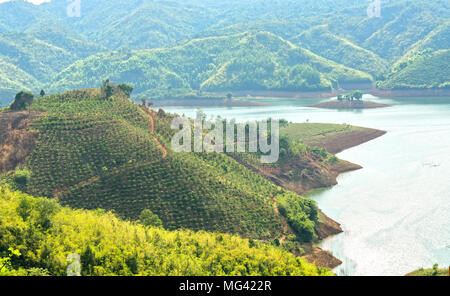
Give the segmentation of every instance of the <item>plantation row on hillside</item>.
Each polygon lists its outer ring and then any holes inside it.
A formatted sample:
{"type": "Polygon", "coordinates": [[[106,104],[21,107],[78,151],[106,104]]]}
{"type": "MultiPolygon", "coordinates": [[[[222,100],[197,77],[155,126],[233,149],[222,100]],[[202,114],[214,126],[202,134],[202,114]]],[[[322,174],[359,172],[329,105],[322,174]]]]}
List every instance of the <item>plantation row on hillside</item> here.
{"type": "MultiPolygon", "coordinates": [[[[40,116],[32,121],[29,127],[33,130],[34,145],[29,155],[16,170],[4,174],[3,180],[32,195],[54,198],[64,205],[76,208],[112,210],[121,217],[134,220],[138,219],[143,210],[148,209],[160,218],[164,227],[171,230],[182,228],[230,233],[261,240],[272,241],[287,234],[294,235],[295,241],[308,243],[317,239],[318,210],[314,202],[294,194],[274,184],[228,155],[215,153],[175,153],[170,150],[170,142],[175,131],[171,129],[172,115],[162,112],[155,112],[131,102],[119,87],[106,83],[101,89],[88,89],[41,97],[34,100],[31,110],[40,116]],[[297,217],[289,223],[297,225],[294,232],[287,233],[283,224],[285,217],[279,213],[276,201],[289,197],[292,215],[297,217]]],[[[327,161],[312,150],[309,154],[319,163],[327,161]]]]}
{"type": "Polygon", "coordinates": [[[139,224],[119,220],[114,214],[100,211],[71,210],[60,206],[57,202],[44,198],[35,198],[0,186],[0,275],[44,275],[65,276],[68,272],[89,276],[109,276],[113,275],[128,276],[134,275],[147,276],[220,276],[224,275],[245,276],[304,276],[333,275],[330,271],[315,266],[279,248],[230,235],[183,230],[171,232],[159,228],[145,227],[139,224]],[[77,254],[80,258],[80,266],[76,262],[77,254]]]}

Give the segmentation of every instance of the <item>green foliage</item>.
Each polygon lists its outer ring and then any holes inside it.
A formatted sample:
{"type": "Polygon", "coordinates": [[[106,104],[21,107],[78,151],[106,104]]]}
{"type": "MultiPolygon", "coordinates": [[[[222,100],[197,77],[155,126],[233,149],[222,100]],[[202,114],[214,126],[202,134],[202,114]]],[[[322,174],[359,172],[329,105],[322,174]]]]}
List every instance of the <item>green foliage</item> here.
{"type": "Polygon", "coordinates": [[[123,84],[120,84],[116,87],[119,89],[129,98],[131,97],[131,93],[133,92],[133,87],[130,85],[122,83],[123,84]]]}
{"type": "Polygon", "coordinates": [[[10,109],[15,111],[20,110],[25,110],[32,105],[34,99],[34,95],[31,93],[26,91],[22,91],[16,94],[14,102],[11,104],[10,109]]]}
{"type": "Polygon", "coordinates": [[[150,210],[146,209],[142,211],[139,217],[139,222],[146,226],[161,227],[162,227],[162,222],[157,215],[151,212],[150,210]]]}
{"type": "Polygon", "coordinates": [[[295,195],[291,194],[285,194],[278,197],[277,200],[278,207],[281,214],[286,217],[286,219],[289,224],[296,233],[301,242],[310,242],[314,240],[315,236],[315,225],[318,220],[318,208],[314,201],[307,199],[301,198],[295,195]]]}
{"type": "Polygon", "coordinates": [[[357,91],[353,91],[351,94],[351,97],[357,100],[362,100],[363,96],[363,92],[359,90],[355,90],[357,91]]]}
{"type": "Polygon", "coordinates": [[[170,232],[159,228],[145,227],[136,223],[121,221],[113,213],[100,214],[82,210],[72,210],[64,207],[50,217],[50,227],[46,229],[41,228],[39,219],[41,210],[39,206],[33,206],[29,217],[25,222],[16,210],[22,200],[27,199],[31,204],[38,205],[48,201],[44,199],[38,199],[0,187],[0,251],[1,265],[8,265],[0,271],[0,275],[44,275],[65,276],[68,265],[67,256],[74,253],[80,254],[81,270],[82,275],[97,276],[117,275],[122,276],[138,275],[143,276],[161,276],[165,275],[178,276],[211,276],[225,275],[248,276],[305,275],[331,275],[330,271],[310,264],[277,247],[255,241],[251,241],[227,234],[217,234],[184,230],[170,232]]]}
{"type": "Polygon", "coordinates": [[[27,169],[18,169],[14,172],[13,179],[14,183],[21,188],[25,188],[29,182],[31,178],[32,172],[27,169]]]}

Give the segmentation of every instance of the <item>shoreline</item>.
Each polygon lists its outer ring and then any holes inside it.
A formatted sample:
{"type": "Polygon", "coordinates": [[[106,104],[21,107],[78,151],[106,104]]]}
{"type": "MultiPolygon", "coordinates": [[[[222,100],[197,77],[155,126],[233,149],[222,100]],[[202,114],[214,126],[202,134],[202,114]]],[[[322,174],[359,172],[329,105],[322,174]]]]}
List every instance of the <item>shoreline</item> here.
{"type": "MultiPolygon", "coordinates": [[[[166,99],[153,101],[155,107],[231,107],[239,107],[268,106],[268,104],[262,103],[257,101],[270,98],[277,99],[330,99],[357,89],[356,87],[349,89],[334,90],[330,92],[321,91],[317,92],[276,91],[237,91],[232,94],[236,97],[231,103],[226,100],[212,99],[214,100],[201,98],[195,99],[166,99]]],[[[450,97],[450,89],[423,89],[385,90],[374,88],[364,88],[360,88],[366,93],[381,98],[400,97],[419,97],[423,96],[434,97],[450,97]]],[[[216,96],[225,97],[227,93],[212,93],[216,96]]],[[[367,108],[390,107],[384,106],[364,107],[367,108]]]]}
{"type": "MultiPolygon", "coordinates": [[[[332,270],[344,263],[329,251],[323,249],[318,245],[326,239],[342,233],[344,233],[340,223],[330,218],[321,210],[319,210],[319,224],[316,230],[318,235],[318,243],[312,244],[306,255],[304,257],[310,262],[332,270]]],[[[324,148],[330,153],[335,155],[348,149],[353,148],[371,141],[384,135],[388,132],[374,129],[366,129],[362,131],[349,132],[344,136],[340,135],[334,136],[342,141],[340,142],[335,141],[333,136],[327,138],[326,143],[320,148],[324,148]]],[[[361,166],[341,159],[338,163],[334,164],[331,168],[336,179],[342,174],[358,170],[364,168],[361,166]]],[[[322,187],[309,190],[302,195],[315,191],[316,190],[325,189],[329,187],[322,187]]],[[[338,182],[336,181],[331,187],[338,185],[338,182]]]]}
{"type": "Polygon", "coordinates": [[[364,109],[371,109],[382,108],[391,107],[390,105],[377,103],[369,101],[326,101],[328,102],[323,102],[321,103],[308,106],[307,107],[324,109],[341,110],[364,109]]]}
{"type": "Polygon", "coordinates": [[[266,104],[249,100],[234,99],[230,102],[226,100],[206,99],[175,99],[173,100],[156,100],[152,102],[154,103],[153,107],[158,107],[162,108],[167,107],[263,107],[270,105],[266,104]]]}

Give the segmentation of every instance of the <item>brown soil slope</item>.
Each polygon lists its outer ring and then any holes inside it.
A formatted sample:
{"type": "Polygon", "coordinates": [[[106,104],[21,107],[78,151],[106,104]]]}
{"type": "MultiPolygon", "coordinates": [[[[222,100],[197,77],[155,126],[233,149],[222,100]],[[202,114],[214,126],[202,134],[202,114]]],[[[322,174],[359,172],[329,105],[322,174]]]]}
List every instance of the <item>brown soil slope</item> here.
{"type": "Polygon", "coordinates": [[[28,126],[33,119],[39,116],[40,113],[24,111],[16,112],[2,111],[0,114],[0,173],[3,173],[12,170],[21,164],[33,149],[36,137],[36,133],[28,129],[28,126]]]}

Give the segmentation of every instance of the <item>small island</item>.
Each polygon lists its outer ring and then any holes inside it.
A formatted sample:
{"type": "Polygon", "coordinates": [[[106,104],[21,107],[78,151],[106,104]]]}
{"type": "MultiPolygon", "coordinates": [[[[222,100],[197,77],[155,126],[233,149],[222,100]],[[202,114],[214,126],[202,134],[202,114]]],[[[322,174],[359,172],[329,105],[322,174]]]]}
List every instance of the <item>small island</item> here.
{"type": "Polygon", "coordinates": [[[362,109],[381,108],[390,107],[390,105],[383,104],[367,101],[362,101],[363,95],[363,91],[358,90],[348,94],[338,96],[337,100],[330,101],[317,104],[309,106],[309,107],[329,109],[362,109]]]}

